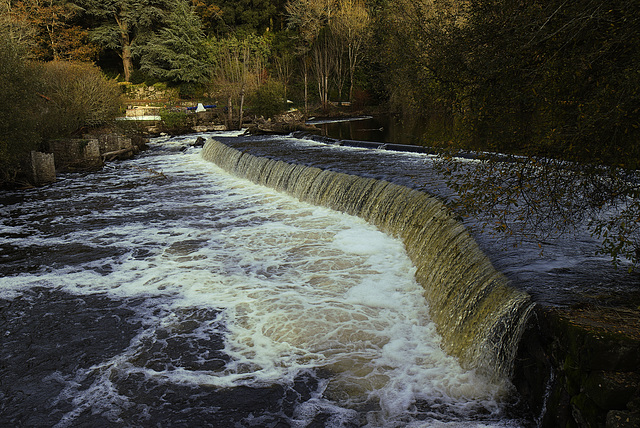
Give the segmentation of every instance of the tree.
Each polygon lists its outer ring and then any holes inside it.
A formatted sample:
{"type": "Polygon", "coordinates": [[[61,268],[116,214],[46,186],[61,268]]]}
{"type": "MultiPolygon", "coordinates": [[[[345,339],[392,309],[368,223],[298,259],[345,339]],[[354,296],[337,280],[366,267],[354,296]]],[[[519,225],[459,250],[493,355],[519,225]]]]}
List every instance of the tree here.
{"type": "Polygon", "coordinates": [[[98,48],[95,44],[91,43],[88,37],[88,31],[75,24],[74,20],[78,14],[78,9],[66,1],[40,0],[25,0],[15,2],[12,13],[14,21],[27,22],[31,29],[31,38],[30,51],[33,58],[41,60],[91,60],[95,58],[98,48]]]}
{"type": "Polygon", "coordinates": [[[270,45],[267,38],[252,35],[242,39],[234,37],[215,40],[211,43],[213,62],[215,66],[213,76],[215,85],[223,92],[227,99],[227,127],[231,129],[242,128],[244,100],[247,91],[255,90],[264,80],[266,76],[264,74],[266,59],[269,55],[270,45]],[[236,125],[233,119],[233,98],[238,98],[239,110],[239,118],[236,125]]]}
{"type": "Polygon", "coordinates": [[[235,33],[238,37],[243,37],[249,34],[255,34],[262,35],[269,31],[280,30],[284,27],[282,12],[285,0],[195,0],[199,5],[204,6],[210,10],[219,9],[216,12],[210,15],[213,19],[209,20],[203,20],[207,25],[207,29],[211,34],[215,34],[220,36],[235,33]]]}
{"type": "Polygon", "coordinates": [[[124,77],[125,81],[130,81],[133,67],[133,59],[132,50],[146,42],[152,31],[157,29],[164,20],[173,3],[169,0],[75,0],[75,4],[80,7],[87,15],[95,20],[91,33],[92,39],[105,48],[117,51],[122,61],[124,77]]]}
{"type": "MultiPolygon", "coordinates": [[[[315,64],[315,68],[320,74],[318,80],[321,102],[327,98],[323,93],[323,87],[327,88],[322,75],[323,66],[316,64],[327,57],[320,52],[320,48],[317,46],[320,35],[327,23],[327,14],[331,11],[332,0],[291,0],[286,4],[286,9],[288,16],[288,21],[291,28],[297,29],[299,36],[298,54],[302,61],[302,66],[304,81],[305,115],[308,111],[308,78],[311,52],[313,52],[313,64],[315,64]]],[[[324,61],[325,66],[328,61],[324,61]]]]}
{"type": "Polygon", "coordinates": [[[284,31],[275,35],[273,44],[272,55],[272,66],[276,77],[283,85],[284,93],[283,97],[287,101],[288,93],[288,88],[292,80],[294,74],[296,61],[295,50],[292,42],[292,38],[288,33],[288,31],[284,31]]]}
{"type": "MultiPolygon", "coordinates": [[[[364,48],[370,34],[370,25],[371,19],[363,0],[340,0],[338,12],[331,23],[332,31],[335,35],[343,49],[346,45],[350,83],[349,92],[349,100],[353,102],[353,93],[355,81],[355,73],[364,52],[364,48]]],[[[342,84],[338,84],[340,92],[342,84]]]]}
{"type": "Polygon", "coordinates": [[[35,46],[34,40],[37,34],[37,30],[31,21],[25,13],[22,7],[16,6],[12,0],[0,0],[0,34],[8,39],[12,45],[21,47],[25,53],[29,53],[35,46]]]}
{"type": "Polygon", "coordinates": [[[458,97],[453,90],[454,84],[463,70],[450,72],[458,58],[454,43],[454,36],[464,29],[463,24],[467,19],[468,1],[442,0],[397,0],[383,7],[378,11],[374,34],[377,63],[382,72],[377,75],[384,83],[385,91],[391,107],[407,115],[419,116],[429,111],[449,111],[460,110],[459,104],[464,97],[458,97]],[[445,71],[439,64],[441,51],[452,65],[445,71]]]}
{"type": "Polygon", "coordinates": [[[323,109],[327,109],[332,81],[341,102],[342,94],[348,70],[350,82],[349,99],[352,100],[355,77],[355,73],[364,52],[364,44],[369,34],[370,16],[363,0],[290,0],[286,7],[289,18],[290,27],[297,29],[299,36],[299,52],[303,60],[306,81],[306,68],[309,54],[312,59],[312,68],[315,73],[318,86],[318,93],[323,109]]]}
{"type": "Polygon", "coordinates": [[[140,57],[140,69],[152,76],[164,81],[199,83],[203,83],[209,80],[211,69],[209,58],[209,53],[206,46],[201,21],[195,13],[187,0],[178,0],[166,20],[165,27],[157,31],[149,38],[148,42],[138,48],[137,52],[140,57]]]}
{"type": "Polygon", "coordinates": [[[1,101],[0,106],[0,185],[4,185],[15,181],[20,168],[21,161],[28,155],[30,151],[38,148],[41,142],[40,127],[40,114],[46,101],[36,92],[37,84],[36,74],[33,69],[23,58],[22,46],[6,33],[0,32],[0,97],[1,101]]]}
{"type": "Polygon", "coordinates": [[[223,13],[219,6],[217,5],[215,0],[191,0],[195,12],[202,22],[204,31],[209,34],[216,33],[215,29],[221,26],[224,26],[223,13]]]}
{"type": "Polygon", "coordinates": [[[640,164],[640,83],[638,66],[640,62],[639,3],[627,0],[592,0],[579,5],[559,0],[520,2],[474,0],[469,2],[461,25],[439,25],[432,21],[420,31],[415,25],[415,39],[428,48],[421,60],[430,78],[439,84],[435,92],[457,109],[461,125],[449,143],[452,149],[469,148],[484,151],[480,162],[471,167],[456,161],[455,157],[446,157],[441,166],[459,196],[453,203],[460,212],[484,218],[486,224],[524,239],[536,239],[541,245],[549,237],[568,232],[585,223],[602,242],[601,251],[618,261],[623,257],[636,264],[640,261],[640,190],[637,168],[640,164]]]}

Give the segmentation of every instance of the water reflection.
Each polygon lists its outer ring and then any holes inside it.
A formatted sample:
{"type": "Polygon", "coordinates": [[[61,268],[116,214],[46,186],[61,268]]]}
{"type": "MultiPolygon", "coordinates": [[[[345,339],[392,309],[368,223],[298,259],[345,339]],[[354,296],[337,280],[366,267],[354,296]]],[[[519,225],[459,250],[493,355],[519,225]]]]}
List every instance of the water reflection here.
{"type": "Polygon", "coordinates": [[[451,119],[442,114],[432,113],[427,118],[407,117],[392,114],[332,119],[313,118],[307,122],[315,125],[320,129],[323,136],[340,140],[353,140],[416,145],[433,145],[446,140],[450,138],[452,126],[451,119]]]}

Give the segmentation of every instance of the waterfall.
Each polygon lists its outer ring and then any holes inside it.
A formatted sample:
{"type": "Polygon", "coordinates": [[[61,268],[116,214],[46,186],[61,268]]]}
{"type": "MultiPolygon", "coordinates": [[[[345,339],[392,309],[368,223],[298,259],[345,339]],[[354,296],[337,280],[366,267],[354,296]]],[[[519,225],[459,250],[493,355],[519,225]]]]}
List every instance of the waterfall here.
{"type": "Polygon", "coordinates": [[[529,295],[510,286],[506,277],[496,270],[463,225],[457,221],[439,200],[423,192],[384,181],[278,161],[241,152],[214,140],[209,140],[203,148],[202,157],[234,175],[288,194],[302,201],[326,207],[362,218],[386,233],[402,240],[409,256],[416,268],[416,279],[423,286],[430,313],[443,339],[443,350],[457,358],[467,368],[475,368],[490,376],[509,376],[520,336],[532,305],[529,295]]]}

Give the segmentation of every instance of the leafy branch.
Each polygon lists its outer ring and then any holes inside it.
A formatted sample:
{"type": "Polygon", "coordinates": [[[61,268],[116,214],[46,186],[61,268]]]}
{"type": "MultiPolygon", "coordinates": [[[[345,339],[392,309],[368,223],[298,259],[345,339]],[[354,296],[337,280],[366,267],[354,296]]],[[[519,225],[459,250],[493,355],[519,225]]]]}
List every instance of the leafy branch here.
{"type": "Polygon", "coordinates": [[[457,194],[448,204],[457,214],[478,219],[481,228],[512,236],[517,244],[526,240],[537,242],[541,247],[550,240],[584,227],[600,241],[599,253],[609,255],[615,265],[625,258],[635,266],[640,262],[640,177],[636,171],[613,167],[575,163],[549,158],[509,155],[484,154],[473,160],[463,159],[450,152],[435,160],[435,167],[446,179],[448,184],[457,194]]]}

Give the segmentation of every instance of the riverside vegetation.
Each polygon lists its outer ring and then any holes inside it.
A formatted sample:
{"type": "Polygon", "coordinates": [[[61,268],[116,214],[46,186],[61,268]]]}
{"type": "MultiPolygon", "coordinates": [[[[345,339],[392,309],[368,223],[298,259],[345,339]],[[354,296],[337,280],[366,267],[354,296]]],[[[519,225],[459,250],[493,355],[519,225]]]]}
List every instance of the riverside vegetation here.
{"type": "Polygon", "coordinates": [[[485,216],[487,226],[543,243],[548,236],[565,233],[585,221],[603,243],[601,250],[616,262],[626,260],[635,266],[640,260],[640,189],[637,172],[639,158],[640,106],[640,3],[630,0],[593,0],[572,4],[559,0],[512,2],[504,0],[269,0],[260,1],[202,0],[53,0],[1,0],[0,9],[1,56],[0,89],[4,102],[0,109],[0,168],[3,182],[12,179],[18,158],[47,139],[100,125],[114,117],[119,106],[115,83],[164,83],[177,89],[181,98],[207,100],[224,107],[228,127],[241,127],[245,114],[271,116],[287,109],[286,99],[306,113],[317,108],[326,113],[337,102],[348,102],[352,111],[384,105],[385,110],[413,116],[439,115],[438,132],[424,134],[423,143],[446,151],[440,167],[460,196],[452,206],[462,215],[485,216]],[[470,170],[456,160],[458,149],[483,152],[479,167],[470,170]],[[89,77],[96,90],[83,99],[71,95],[84,92],[79,75],[89,77]],[[56,82],[55,74],[66,73],[72,78],[56,82]],[[65,91],[53,88],[61,84],[70,85],[65,91]]]}
{"type": "MultiPolygon", "coordinates": [[[[338,102],[348,102],[348,113],[379,108],[395,114],[437,120],[437,129],[428,129],[421,143],[443,151],[438,167],[459,196],[450,206],[460,214],[483,218],[485,227],[541,243],[584,224],[602,241],[601,252],[633,269],[640,261],[640,144],[640,2],[633,0],[590,0],[570,3],[563,0],[508,1],[504,0],[68,0],[0,0],[0,155],[0,183],[15,180],[24,156],[48,140],[110,125],[121,109],[120,86],[165,84],[183,98],[221,105],[227,127],[240,128],[246,114],[272,116],[287,110],[287,100],[304,113],[330,113],[338,102]],[[456,156],[462,151],[474,151],[474,168],[456,156]]],[[[537,306],[521,342],[515,379],[522,394],[529,399],[544,426],[637,426],[639,418],[637,306],[612,313],[606,310],[549,311],[537,306]]]]}

